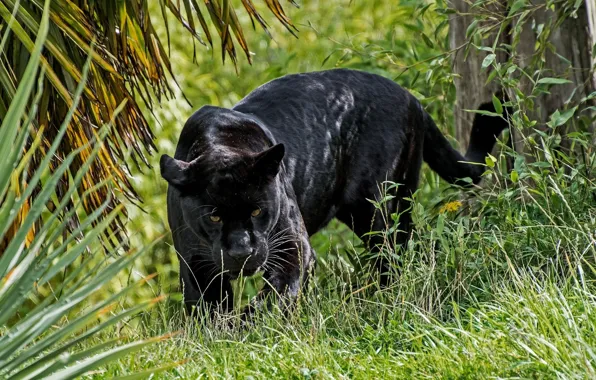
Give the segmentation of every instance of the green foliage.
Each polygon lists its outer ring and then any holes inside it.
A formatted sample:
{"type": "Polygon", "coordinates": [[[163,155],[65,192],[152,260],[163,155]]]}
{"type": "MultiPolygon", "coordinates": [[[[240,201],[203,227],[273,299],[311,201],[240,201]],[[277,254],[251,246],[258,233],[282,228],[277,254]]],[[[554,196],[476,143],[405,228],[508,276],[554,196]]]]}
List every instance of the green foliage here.
{"type": "Polygon", "coordinates": [[[450,316],[442,315],[432,308],[432,304],[452,297],[431,273],[444,267],[443,261],[417,261],[410,276],[389,290],[375,291],[365,285],[353,289],[332,278],[327,286],[319,285],[306,294],[292,316],[277,310],[258,313],[252,326],[242,329],[228,327],[228,322],[238,322],[235,315],[214,324],[201,320],[196,323],[182,319],[165,308],[148,316],[137,331],[140,337],[184,328],[182,335],[106,368],[103,376],[118,376],[156,364],[164,360],[186,360],[185,364],[159,376],[166,379],[207,377],[244,378],[457,378],[517,377],[528,378],[587,378],[593,373],[596,320],[594,316],[596,302],[590,289],[559,276],[541,278],[510,265],[501,271],[507,276],[484,283],[483,288],[490,293],[490,300],[476,301],[471,306],[452,302],[445,304],[451,309],[450,316]]]}

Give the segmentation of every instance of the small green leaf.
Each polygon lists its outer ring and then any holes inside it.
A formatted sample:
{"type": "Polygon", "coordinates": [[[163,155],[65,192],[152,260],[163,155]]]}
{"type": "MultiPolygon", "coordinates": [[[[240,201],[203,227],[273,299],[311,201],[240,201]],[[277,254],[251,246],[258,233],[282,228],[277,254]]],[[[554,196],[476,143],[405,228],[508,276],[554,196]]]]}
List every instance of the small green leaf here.
{"type": "Polygon", "coordinates": [[[443,20],[437,27],[434,34],[436,40],[437,38],[438,40],[440,32],[448,25],[448,21],[450,20],[443,20]]]}
{"type": "Polygon", "coordinates": [[[481,68],[484,69],[491,65],[495,60],[496,56],[495,54],[490,54],[486,56],[482,63],[481,68]]]}
{"type": "Polygon", "coordinates": [[[490,83],[496,76],[498,72],[497,70],[492,70],[488,76],[486,81],[485,84],[486,85],[490,83]]]}
{"type": "Polygon", "coordinates": [[[493,94],[492,98],[492,102],[496,112],[497,113],[500,115],[504,114],[503,113],[503,108],[500,100],[493,94]]]}
{"type": "Polygon", "coordinates": [[[554,128],[562,125],[566,123],[574,114],[578,107],[576,106],[572,108],[561,113],[557,109],[551,116],[551,120],[547,124],[552,128],[554,128]]]}
{"type": "Polygon", "coordinates": [[[469,26],[466,31],[466,38],[469,38],[476,29],[479,21],[478,19],[475,19],[469,26]]]}
{"type": "Polygon", "coordinates": [[[495,167],[496,159],[490,154],[485,157],[485,162],[488,167],[493,168],[495,167]]]}
{"type": "Polygon", "coordinates": [[[429,48],[433,48],[434,46],[432,42],[428,36],[424,33],[422,33],[422,37],[425,43],[429,48]]]}
{"type": "Polygon", "coordinates": [[[596,91],[593,92],[587,96],[580,100],[582,101],[579,102],[586,102],[586,101],[591,99],[596,98],[596,91]]]}
{"type": "Polygon", "coordinates": [[[482,110],[471,110],[465,109],[464,111],[468,112],[475,113],[487,116],[497,117],[501,117],[501,114],[500,114],[493,112],[482,110]]]}
{"type": "Polygon", "coordinates": [[[440,214],[439,215],[437,220],[437,224],[436,231],[439,236],[442,235],[444,228],[444,215],[440,214]]]}
{"type": "Polygon", "coordinates": [[[520,9],[525,6],[525,0],[516,0],[512,5],[511,7],[508,15],[510,16],[514,14],[520,9]]]}
{"type": "Polygon", "coordinates": [[[517,183],[519,179],[519,175],[517,171],[516,170],[512,170],[510,174],[510,177],[512,182],[517,183]]]}
{"type": "Polygon", "coordinates": [[[563,84],[572,83],[571,81],[563,78],[558,78],[544,77],[546,78],[542,78],[536,82],[538,83],[536,84],[563,84]]]}
{"type": "Polygon", "coordinates": [[[420,75],[420,71],[416,71],[416,72],[413,79],[412,80],[410,84],[411,87],[413,87],[417,81],[420,75]]]}

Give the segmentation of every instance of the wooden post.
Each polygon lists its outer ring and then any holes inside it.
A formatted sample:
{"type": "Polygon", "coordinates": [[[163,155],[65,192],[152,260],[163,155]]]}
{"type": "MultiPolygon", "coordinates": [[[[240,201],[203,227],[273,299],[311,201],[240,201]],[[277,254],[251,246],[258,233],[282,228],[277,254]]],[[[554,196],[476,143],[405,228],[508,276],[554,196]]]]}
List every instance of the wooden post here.
{"type": "MultiPolygon", "coordinates": [[[[543,126],[548,120],[548,116],[558,109],[563,110],[569,100],[573,103],[594,91],[596,86],[592,70],[594,64],[590,54],[595,40],[596,10],[596,0],[586,0],[578,9],[576,18],[569,17],[551,31],[548,41],[554,48],[555,52],[546,51],[544,66],[544,76],[559,76],[571,80],[570,84],[553,86],[548,94],[540,95],[535,101],[534,116],[543,126]]],[[[493,94],[498,93],[500,89],[494,84],[485,84],[490,71],[481,68],[482,62],[488,53],[472,48],[466,58],[462,49],[453,58],[454,72],[461,76],[455,82],[457,92],[455,110],[456,137],[463,147],[467,146],[469,133],[474,115],[463,109],[476,109],[485,102],[490,102],[493,94]]],[[[523,21],[521,38],[515,52],[518,65],[523,68],[528,67],[536,58],[537,29],[533,27],[552,20],[556,15],[550,10],[543,9],[533,13],[523,21]]],[[[470,0],[452,0],[451,5],[456,11],[450,18],[449,40],[451,48],[455,49],[467,43],[466,32],[475,18],[473,13],[479,11],[471,6],[470,0]]],[[[492,2],[489,11],[505,17],[508,11],[506,0],[492,2]]],[[[504,33],[499,36],[499,43],[511,43],[511,34],[504,33]]],[[[492,46],[496,37],[493,33],[487,40],[482,41],[483,46],[492,46]]],[[[508,58],[504,52],[497,52],[497,61],[504,61],[508,58]]],[[[522,81],[521,90],[525,93],[529,93],[529,84],[522,81]]],[[[572,122],[567,127],[567,131],[578,127],[572,122]]],[[[516,140],[515,145],[518,150],[523,150],[520,142],[516,140]]],[[[534,5],[541,3],[537,1],[534,5]]]]}

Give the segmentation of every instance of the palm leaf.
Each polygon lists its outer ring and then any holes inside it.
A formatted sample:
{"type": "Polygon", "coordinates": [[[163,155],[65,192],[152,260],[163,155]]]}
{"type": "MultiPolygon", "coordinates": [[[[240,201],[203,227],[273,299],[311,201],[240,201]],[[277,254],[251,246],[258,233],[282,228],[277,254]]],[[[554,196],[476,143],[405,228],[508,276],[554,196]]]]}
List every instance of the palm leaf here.
{"type": "MultiPolygon", "coordinates": [[[[116,117],[103,145],[76,190],[80,193],[95,188],[84,204],[85,212],[90,213],[101,206],[110,194],[112,203],[106,208],[105,216],[124,199],[136,202],[138,197],[129,179],[129,164],[142,168],[148,164],[146,156],[155,150],[154,137],[142,112],[143,107],[153,110],[154,104],[173,95],[172,84],[176,85],[169,57],[149,15],[149,2],[144,0],[100,1],[66,0],[52,0],[50,10],[47,40],[39,58],[44,71],[44,88],[36,118],[32,122],[31,136],[42,135],[41,146],[33,160],[33,167],[41,164],[57,136],[61,123],[73,105],[74,92],[82,79],[82,69],[89,54],[91,58],[87,82],[63,139],[48,165],[52,173],[71,152],[84,146],[95,137],[99,128],[110,121],[118,107],[124,104],[122,112],[116,117]],[[110,178],[114,186],[94,188],[94,184],[110,178]]],[[[249,48],[233,2],[229,0],[159,0],[166,28],[172,19],[184,26],[194,43],[214,45],[214,35],[219,36],[223,61],[227,55],[235,65],[238,61],[236,45],[240,48],[250,63],[249,48]]],[[[5,48],[0,58],[0,114],[5,114],[18,86],[25,79],[25,67],[32,54],[35,36],[39,34],[44,4],[42,0],[0,0],[0,29],[4,34],[3,44],[5,48]]],[[[65,194],[69,188],[68,179],[80,171],[91,150],[88,146],[77,155],[59,183],[58,194],[65,194]]],[[[262,0],[274,16],[294,34],[295,29],[278,0],[262,0]]],[[[251,0],[242,0],[242,8],[267,31],[267,24],[251,0]]],[[[106,234],[115,236],[114,245],[125,238],[120,233],[126,217],[124,213],[115,219],[106,234]]],[[[14,220],[13,234],[23,220],[22,215],[14,220]]],[[[8,234],[0,246],[0,253],[12,235],[8,234]]],[[[72,228],[80,222],[74,218],[72,228]]],[[[28,144],[32,143],[33,137],[29,137],[28,144]]]]}
{"type": "Polygon", "coordinates": [[[112,255],[109,263],[105,264],[99,238],[120,214],[121,205],[108,212],[111,199],[105,199],[101,207],[88,214],[83,213],[86,200],[95,195],[97,189],[111,186],[111,181],[104,181],[89,189],[73,201],[77,185],[81,183],[102,151],[103,142],[109,131],[109,124],[94,133],[94,137],[71,152],[52,170],[48,170],[48,165],[66,137],[71,120],[76,116],[75,107],[84,95],[86,79],[91,66],[92,57],[82,66],[80,82],[74,92],[72,108],[66,110],[66,116],[56,133],[56,137],[45,150],[46,155],[36,169],[33,158],[43,149],[42,141],[45,137],[40,133],[28,147],[24,148],[29,132],[33,129],[43,92],[43,68],[42,52],[49,29],[49,0],[47,0],[38,27],[38,33],[20,82],[8,107],[0,128],[0,156],[6,158],[0,162],[0,238],[8,236],[9,227],[15,228],[0,259],[0,374],[0,378],[26,379],[31,378],[72,378],[148,344],[164,339],[160,337],[110,348],[115,342],[108,342],[77,351],[76,345],[108,327],[154,304],[159,298],[142,303],[127,310],[119,310],[118,303],[123,295],[145,283],[149,277],[125,287],[106,299],[89,303],[89,298],[100,290],[145,251],[129,252],[120,256],[112,255]],[[69,182],[72,186],[63,195],[57,194],[58,185],[77,157],[82,163],[80,169],[69,182]],[[77,215],[85,215],[76,229],[69,234],[69,221],[77,215]],[[94,251],[87,261],[74,264],[85,250],[94,251]],[[48,214],[46,206],[52,197],[58,206],[48,214]],[[27,303],[29,311],[23,316],[18,315],[19,308],[27,303]],[[72,270],[57,283],[56,277],[68,268],[72,270]],[[36,82],[41,86],[37,95],[30,99],[36,82]],[[34,228],[35,220],[43,220],[38,229],[34,228]],[[92,257],[100,257],[99,264],[93,264],[92,257]],[[33,189],[40,189],[31,202],[33,189]],[[87,301],[85,307],[81,310],[82,301],[87,301]],[[14,223],[19,217],[20,223],[14,223]]]}

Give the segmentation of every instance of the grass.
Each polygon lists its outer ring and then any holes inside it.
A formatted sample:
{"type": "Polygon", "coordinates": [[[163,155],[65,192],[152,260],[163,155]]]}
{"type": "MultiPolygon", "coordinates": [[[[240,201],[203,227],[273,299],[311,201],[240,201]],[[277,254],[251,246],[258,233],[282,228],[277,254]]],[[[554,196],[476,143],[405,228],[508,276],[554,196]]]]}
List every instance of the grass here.
{"type": "MultiPolygon", "coordinates": [[[[487,186],[474,197],[461,196],[461,192],[443,192],[436,203],[425,197],[421,202],[416,195],[413,212],[416,227],[410,244],[400,256],[400,273],[390,288],[381,289],[352,264],[353,241],[339,225],[333,223],[331,231],[342,237],[329,243],[328,231],[312,239],[316,246],[332,251],[340,245],[338,254],[323,255],[325,263],[293,313],[261,310],[250,327],[238,327],[238,315],[220,316],[214,320],[189,321],[181,317],[179,302],[171,299],[118,329],[120,335],[135,339],[179,331],[179,335],[107,367],[97,377],[121,376],[173,362],[183,362],[177,367],[156,375],[160,378],[546,378],[585,378],[595,376],[596,325],[594,275],[594,205],[591,197],[578,197],[594,185],[584,180],[582,186],[565,186],[565,173],[544,175],[543,181],[532,181],[531,193],[526,180],[505,184],[495,171],[487,186]]],[[[534,172],[527,166],[520,177],[530,180],[534,172]]],[[[101,338],[114,338],[115,331],[101,338]]]]}
{"type": "Polygon", "coordinates": [[[571,283],[559,284],[552,279],[540,280],[531,274],[511,272],[509,277],[491,284],[492,300],[485,302],[472,302],[464,309],[452,303],[452,316],[443,320],[403,300],[401,293],[390,290],[375,292],[354,292],[345,288],[319,289],[300,305],[298,312],[290,316],[274,311],[259,315],[253,327],[243,329],[226,328],[222,322],[216,327],[208,323],[183,323],[176,315],[163,320],[165,306],[148,315],[133,337],[154,335],[183,328],[181,334],[107,368],[101,377],[121,375],[182,360],[187,362],[161,375],[160,378],[345,378],[480,378],[489,377],[582,378],[594,376],[596,329],[595,301],[590,288],[571,283]]]}

